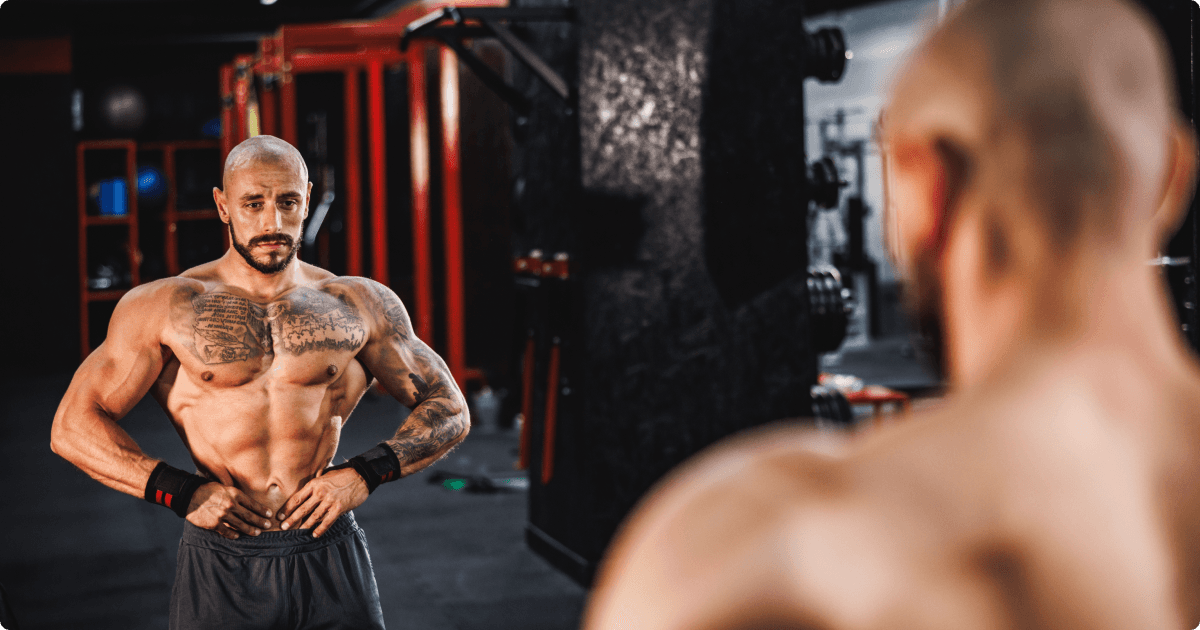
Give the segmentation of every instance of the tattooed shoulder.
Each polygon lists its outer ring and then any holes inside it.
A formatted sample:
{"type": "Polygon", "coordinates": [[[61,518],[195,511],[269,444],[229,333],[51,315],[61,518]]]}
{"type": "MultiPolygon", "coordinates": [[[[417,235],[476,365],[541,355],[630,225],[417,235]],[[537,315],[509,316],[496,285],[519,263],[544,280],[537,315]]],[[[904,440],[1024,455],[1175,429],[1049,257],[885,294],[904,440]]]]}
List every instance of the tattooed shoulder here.
{"type": "Polygon", "coordinates": [[[391,289],[376,281],[364,278],[352,277],[343,277],[329,283],[350,287],[359,295],[378,318],[385,334],[391,336],[395,336],[404,341],[409,341],[412,336],[412,323],[404,306],[399,298],[391,289]]]}

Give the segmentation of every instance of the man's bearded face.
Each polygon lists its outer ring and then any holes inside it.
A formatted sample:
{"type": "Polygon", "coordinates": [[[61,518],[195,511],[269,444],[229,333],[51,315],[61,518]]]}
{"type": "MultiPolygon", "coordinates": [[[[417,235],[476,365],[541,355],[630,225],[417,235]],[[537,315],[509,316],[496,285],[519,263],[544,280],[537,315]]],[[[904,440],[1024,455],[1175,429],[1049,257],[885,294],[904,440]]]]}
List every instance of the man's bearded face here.
{"type": "Polygon", "coordinates": [[[251,238],[248,242],[243,243],[239,240],[231,222],[229,226],[230,232],[230,239],[233,247],[251,267],[263,274],[272,275],[283,271],[298,253],[299,243],[289,235],[280,233],[266,234],[251,238]]]}

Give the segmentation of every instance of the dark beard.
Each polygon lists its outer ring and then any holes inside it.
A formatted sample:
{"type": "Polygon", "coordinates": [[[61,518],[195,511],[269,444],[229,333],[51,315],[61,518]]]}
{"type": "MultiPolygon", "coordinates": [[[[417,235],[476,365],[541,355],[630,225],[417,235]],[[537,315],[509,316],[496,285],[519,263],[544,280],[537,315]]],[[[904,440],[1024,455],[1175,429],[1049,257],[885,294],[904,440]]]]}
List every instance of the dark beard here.
{"type": "Polygon", "coordinates": [[[230,238],[233,247],[253,269],[266,275],[273,275],[282,271],[288,266],[298,253],[299,245],[290,236],[282,234],[265,235],[253,238],[245,246],[239,241],[231,223],[229,224],[230,238]],[[261,263],[255,260],[250,249],[264,242],[284,242],[288,247],[288,253],[276,262],[269,264],[261,263]]]}
{"type": "Polygon", "coordinates": [[[914,276],[903,288],[906,307],[915,327],[914,336],[914,345],[920,348],[929,360],[931,369],[938,380],[944,382],[946,378],[945,333],[942,290],[936,264],[936,255],[930,252],[918,253],[914,265],[914,276]]]}

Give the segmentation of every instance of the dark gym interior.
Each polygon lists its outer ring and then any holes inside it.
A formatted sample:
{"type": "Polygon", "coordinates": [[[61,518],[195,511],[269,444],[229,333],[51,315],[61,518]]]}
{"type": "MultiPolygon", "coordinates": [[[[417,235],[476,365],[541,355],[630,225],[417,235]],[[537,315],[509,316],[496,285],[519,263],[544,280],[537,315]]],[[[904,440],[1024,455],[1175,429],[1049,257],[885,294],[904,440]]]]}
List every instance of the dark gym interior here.
{"type": "MultiPolygon", "coordinates": [[[[599,560],[626,514],[666,471],[724,437],[782,418],[805,418],[828,429],[895,418],[938,398],[943,383],[902,308],[903,297],[882,240],[880,158],[873,129],[891,77],[926,29],[959,0],[354,0],[10,0],[0,3],[0,183],[9,227],[0,232],[7,284],[5,376],[0,405],[0,593],[12,628],[164,628],[182,522],[166,511],[102,486],[49,450],[51,420],[76,368],[104,339],[114,305],[128,289],[219,258],[229,245],[211,195],[231,147],[255,134],[277,135],[300,149],[315,185],[300,258],[337,274],[370,277],[392,288],[407,306],[417,334],[444,358],[471,405],[472,433],[450,456],[376,494],[354,512],[368,536],[386,622],[393,628],[547,630],[577,628],[599,560]]],[[[1182,112],[1195,120],[1194,3],[1188,0],[1141,0],[1160,22],[1176,65],[1182,112]]],[[[1196,288],[1197,226],[1191,214],[1161,260],[1186,339],[1200,346],[1196,288]]],[[[375,388],[363,398],[343,434],[338,458],[361,452],[396,430],[408,410],[375,388]]],[[[189,454],[159,406],[147,397],[121,422],[147,454],[187,467],[189,454]]]]}

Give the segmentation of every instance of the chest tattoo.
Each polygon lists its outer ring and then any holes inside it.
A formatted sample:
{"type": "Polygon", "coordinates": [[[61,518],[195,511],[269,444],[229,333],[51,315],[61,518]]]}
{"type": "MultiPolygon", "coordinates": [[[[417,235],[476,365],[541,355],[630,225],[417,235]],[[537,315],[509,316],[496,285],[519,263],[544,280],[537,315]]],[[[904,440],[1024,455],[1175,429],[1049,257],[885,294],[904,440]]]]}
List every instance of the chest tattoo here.
{"type": "Polygon", "coordinates": [[[314,290],[300,290],[289,295],[287,299],[267,305],[267,316],[272,328],[278,332],[278,346],[281,351],[297,355],[316,350],[332,350],[357,351],[365,342],[366,327],[356,308],[345,299],[314,290]]]}
{"type": "Polygon", "coordinates": [[[193,340],[198,354],[205,364],[220,364],[247,360],[259,357],[271,351],[271,336],[265,324],[266,312],[264,308],[244,298],[226,293],[208,293],[193,296],[191,302],[194,313],[193,340]]]}

